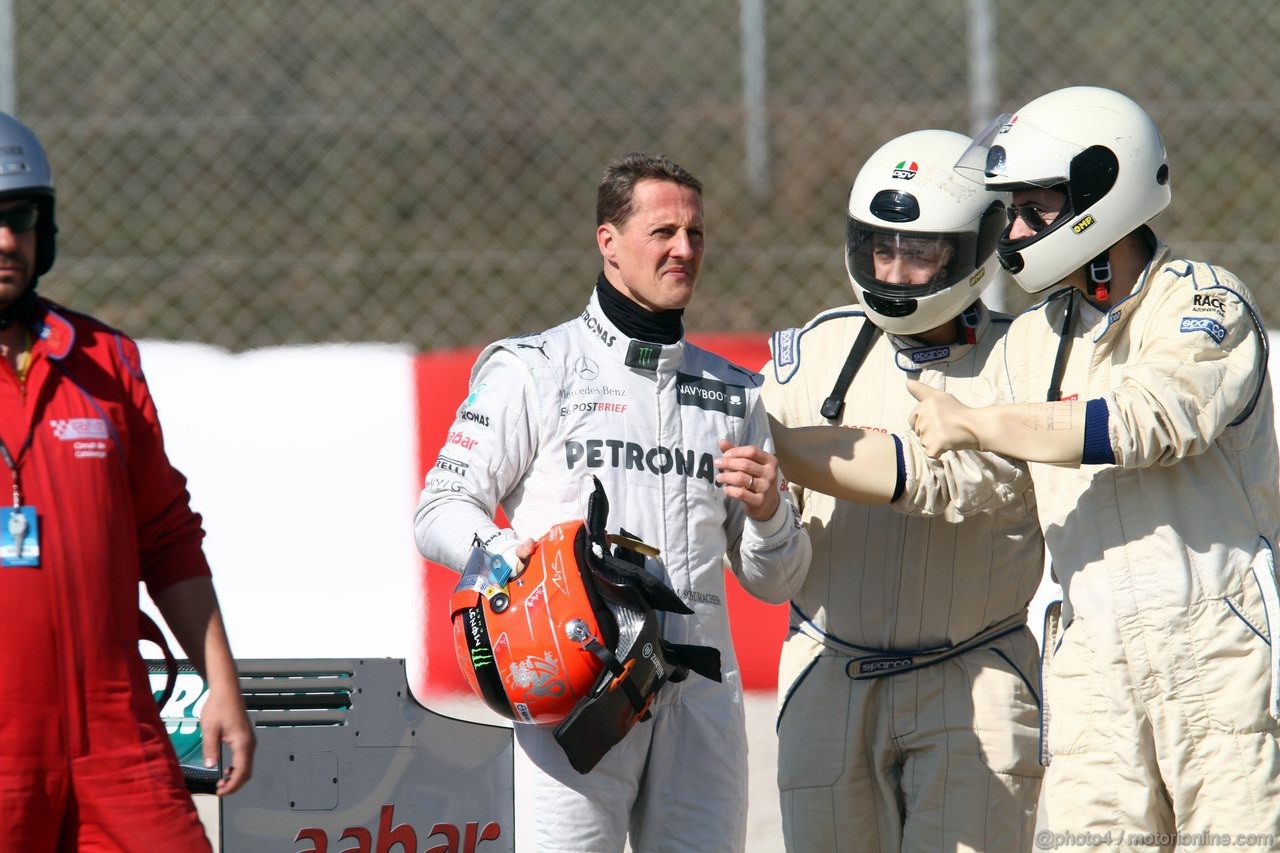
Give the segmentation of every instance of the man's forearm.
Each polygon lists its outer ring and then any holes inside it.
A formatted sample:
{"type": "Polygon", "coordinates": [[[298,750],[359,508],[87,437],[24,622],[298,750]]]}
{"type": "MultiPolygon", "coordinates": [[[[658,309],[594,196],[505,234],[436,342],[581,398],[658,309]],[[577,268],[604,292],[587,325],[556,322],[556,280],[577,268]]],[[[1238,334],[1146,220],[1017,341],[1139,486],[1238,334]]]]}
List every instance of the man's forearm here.
{"type": "Polygon", "coordinates": [[[227,687],[238,690],[238,676],[212,582],[207,576],[178,582],[157,595],[156,603],[167,624],[188,658],[210,686],[227,687]]]}
{"type": "Polygon", "coordinates": [[[1072,464],[1081,462],[1084,446],[1086,404],[1077,400],[995,406],[969,410],[971,430],[978,441],[978,449],[997,453],[1014,459],[1055,464],[1072,464]]]}
{"type": "Polygon", "coordinates": [[[781,470],[786,478],[807,488],[842,499],[867,504],[886,504],[893,498],[898,484],[898,455],[894,439],[887,433],[830,426],[787,428],[771,418],[771,427],[781,470]]]}

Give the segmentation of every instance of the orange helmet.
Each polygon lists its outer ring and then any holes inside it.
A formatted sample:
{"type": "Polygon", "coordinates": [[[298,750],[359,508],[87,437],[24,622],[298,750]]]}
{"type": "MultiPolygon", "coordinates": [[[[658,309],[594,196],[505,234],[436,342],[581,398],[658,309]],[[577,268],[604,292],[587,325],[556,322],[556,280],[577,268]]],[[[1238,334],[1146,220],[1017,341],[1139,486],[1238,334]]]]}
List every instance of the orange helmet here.
{"type": "Polygon", "coordinates": [[[597,479],[586,519],[555,524],[536,544],[525,571],[513,579],[505,560],[480,548],[475,548],[450,601],[457,657],[469,686],[498,714],[519,722],[557,726],[555,735],[575,768],[585,773],[637,722],[648,719],[648,706],[657,690],[668,681],[682,681],[690,670],[719,681],[719,652],[714,648],[673,644],[662,640],[655,609],[691,615],[692,611],[643,564],[658,551],[626,536],[608,536],[603,528],[609,504],[597,479]],[[619,543],[611,554],[610,542],[619,543]]]}
{"type": "Polygon", "coordinates": [[[556,525],[539,541],[524,573],[507,583],[500,582],[508,569],[502,558],[476,547],[450,602],[456,647],[462,671],[471,688],[496,712],[515,721],[547,725],[560,722],[595,682],[605,663],[583,646],[588,637],[602,637],[602,621],[596,613],[603,605],[583,577],[586,524],[581,520],[556,525]]]}

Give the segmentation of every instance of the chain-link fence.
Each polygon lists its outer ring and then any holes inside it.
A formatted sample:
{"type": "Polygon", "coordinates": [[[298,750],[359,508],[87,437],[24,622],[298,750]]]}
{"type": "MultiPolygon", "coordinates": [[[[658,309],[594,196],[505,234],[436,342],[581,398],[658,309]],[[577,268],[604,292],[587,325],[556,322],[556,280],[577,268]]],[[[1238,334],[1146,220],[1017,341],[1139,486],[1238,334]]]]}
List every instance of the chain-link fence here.
{"type": "MultiPolygon", "coordinates": [[[[842,260],[844,198],[861,160],[891,136],[929,125],[973,132],[976,123],[1063,85],[1093,84],[1122,89],[1148,108],[1165,135],[1173,170],[1174,204],[1156,226],[1184,254],[1226,265],[1255,290],[1273,324],[1280,320],[1275,268],[1279,259],[1280,5],[1272,0],[895,0],[690,0],[686,2],[602,3],[585,0],[221,0],[2,0],[12,11],[15,112],[43,137],[54,165],[59,195],[60,255],[41,291],[144,337],[201,340],[234,348],[317,341],[409,341],[422,348],[469,344],[550,325],[577,311],[600,265],[594,245],[594,192],[600,169],[611,156],[636,148],[665,152],[703,178],[709,238],[706,266],[688,321],[690,329],[755,331],[802,323],[820,308],[850,300],[842,260]],[[994,76],[982,86],[982,62],[994,62],[994,76]]],[[[1026,306],[1024,294],[1005,293],[1006,308],[1026,306]]]]}

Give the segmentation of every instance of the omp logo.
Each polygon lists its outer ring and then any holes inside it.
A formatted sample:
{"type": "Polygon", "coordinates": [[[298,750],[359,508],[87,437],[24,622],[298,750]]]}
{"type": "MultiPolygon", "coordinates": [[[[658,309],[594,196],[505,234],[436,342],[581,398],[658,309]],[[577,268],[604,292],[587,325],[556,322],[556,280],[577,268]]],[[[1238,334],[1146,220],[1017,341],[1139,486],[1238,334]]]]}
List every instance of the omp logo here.
{"type": "Polygon", "coordinates": [[[918,164],[914,161],[901,161],[892,171],[892,179],[911,180],[917,175],[919,169],[918,164]]]}
{"type": "Polygon", "coordinates": [[[589,309],[584,309],[581,315],[581,319],[588,330],[597,336],[607,347],[613,347],[616,341],[616,336],[596,318],[592,315],[589,309]]]}
{"type": "Polygon", "coordinates": [[[1224,326],[1216,321],[1209,318],[1199,317],[1186,317],[1181,320],[1180,332],[1187,333],[1202,331],[1209,335],[1215,342],[1220,344],[1226,336],[1226,330],[1224,326]]]}
{"type": "Polygon", "coordinates": [[[492,665],[494,661],[492,654],[489,649],[473,648],[470,651],[471,662],[473,667],[478,668],[488,665],[492,665]]]}
{"type": "Polygon", "coordinates": [[[48,422],[55,437],[63,441],[67,441],[91,439],[108,439],[110,435],[108,426],[105,420],[100,418],[72,418],[68,419],[53,419],[48,422]]]}
{"type": "Polygon", "coordinates": [[[1095,223],[1094,217],[1090,214],[1086,214],[1084,217],[1072,225],[1072,231],[1077,235],[1082,233],[1095,223]]]}
{"type": "Polygon", "coordinates": [[[658,476],[674,471],[677,475],[704,480],[715,485],[715,474],[712,453],[697,454],[692,450],[670,449],[662,446],[647,448],[639,444],[618,439],[591,439],[584,442],[569,440],[565,442],[566,464],[569,471],[582,462],[589,468],[610,467],[616,469],[647,471],[658,476]]]}
{"type": "Polygon", "coordinates": [[[733,417],[746,417],[745,389],[741,386],[729,385],[708,377],[700,377],[679,373],[677,377],[677,402],[683,406],[693,406],[706,410],[718,411],[733,417]]]}
{"type": "MultiPolygon", "coordinates": [[[[420,850],[417,830],[409,823],[392,826],[394,803],[381,806],[376,833],[363,826],[348,826],[333,843],[354,842],[356,846],[342,845],[341,851],[389,851],[397,847],[409,853],[416,853],[420,850]]],[[[501,827],[496,821],[486,821],[483,826],[477,820],[460,824],[441,822],[433,823],[426,838],[427,843],[439,836],[443,843],[428,846],[427,850],[442,853],[475,853],[482,842],[498,840],[501,836],[501,827]]],[[[325,830],[317,827],[306,827],[298,830],[293,842],[308,841],[312,846],[297,853],[329,853],[329,838],[325,830]]]]}

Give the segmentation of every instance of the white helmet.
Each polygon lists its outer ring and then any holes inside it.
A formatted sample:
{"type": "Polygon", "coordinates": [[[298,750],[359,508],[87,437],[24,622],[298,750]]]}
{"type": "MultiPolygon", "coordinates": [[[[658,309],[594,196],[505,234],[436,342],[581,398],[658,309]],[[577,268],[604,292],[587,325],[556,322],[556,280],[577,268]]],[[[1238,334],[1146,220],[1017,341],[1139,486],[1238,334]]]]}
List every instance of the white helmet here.
{"type": "Polygon", "coordinates": [[[1008,228],[1001,236],[997,250],[1001,263],[1026,291],[1033,293],[1051,286],[1104,253],[1107,249],[1162,211],[1170,202],[1169,167],[1160,134],[1147,113],[1131,99],[1113,90],[1094,87],[1071,87],[1043,95],[1013,114],[1001,115],[985,129],[955,167],[959,172],[983,178],[989,190],[1006,191],[1036,187],[1055,187],[1066,193],[1066,206],[1056,220],[1037,233],[1020,240],[1008,240],[1008,228]]]}
{"type": "Polygon", "coordinates": [[[0,112],[0,201],[15,198],[31,198],[37,204],[35,277],[42,275],[50,269],[54,260],[56,227],[54,219],[54,205],[55,197],[51,170],[44,150],[34,133],[25,125],[11,115],[0,112]]]}
{"type": "Polygon", "coordinates": [[[1005,223],[1005,196],[994,196],[979,183],[957,174],[953,166],[972,140],[953,131],[931,129],[909,133],[887,142],[868,159],[856,177],[849,196],[845,264],[855,293],[873,323],[888,333],[909,335],[924,332],[948,322],[974,303],[1000,270],[994,255],[996,241],[1005,223]],[[939,261],[936,271],[923,283],[904,284],[879,280],[875,273],[875,253],[886,250],[939,261]]]}

